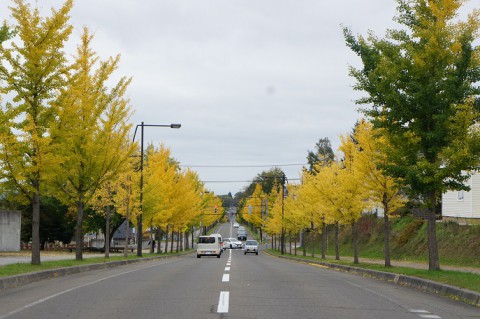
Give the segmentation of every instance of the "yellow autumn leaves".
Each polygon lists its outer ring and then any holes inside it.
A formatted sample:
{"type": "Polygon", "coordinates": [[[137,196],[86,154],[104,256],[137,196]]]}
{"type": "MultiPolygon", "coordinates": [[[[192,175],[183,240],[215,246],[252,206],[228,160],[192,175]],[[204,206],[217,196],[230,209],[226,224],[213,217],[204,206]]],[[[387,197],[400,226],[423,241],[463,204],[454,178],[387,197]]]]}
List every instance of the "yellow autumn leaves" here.
{"type": "Polygon", "coordinates": [[[403,206],[406,200],[395,180],[382,172],[382,165],[388,165],[385,152],[388,148],[385,138],[375,131],[370,123],[362,120],[356,126],[353,133],[341,137],[341,145],[339,149],[342,153],[341,159],[317,164],[313,173],[305,170],[302,175],[300,185],[288,185],[282,203],[282,196],[276,187],[271,194],[264,194],[258,185],[254,193],[246,202],[241,216],[256,227],[262,227],[269,234],[273,236],[283,233],[297,234],[307,229],[321,232],[324,225],[350,225],[354,227],[356,222],[364,212],[377,208],[384,213],[387,218],[399,208],[403,206]],[[260,206],[264,200],[268,198],[268,205],[260,206]],[[265,210],[268,206],[268,214],[262,213],[261,209],[265,210]]]}
{"type": "Polygon", "coordinates": [[[219,220],[223,215],[222,201],[212,193],[208,191],[196,172],[189,170],[182,170],[176,162],[172,160],[170,150],[162,145],[159,149],[149,148],[146,157],[146,167],[144,168],[143,215],[144,225],[152,227],[166,229],[167,225],[171,229],[178,229],[183,232],[195,226],[209,226],[219,220]]]}

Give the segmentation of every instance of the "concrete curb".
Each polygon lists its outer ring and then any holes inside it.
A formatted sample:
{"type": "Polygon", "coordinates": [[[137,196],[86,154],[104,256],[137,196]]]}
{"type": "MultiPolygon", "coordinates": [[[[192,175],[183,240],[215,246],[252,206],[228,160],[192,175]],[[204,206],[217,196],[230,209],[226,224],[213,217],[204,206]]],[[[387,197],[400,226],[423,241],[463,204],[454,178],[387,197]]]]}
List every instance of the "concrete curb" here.
{"type": "Polygon", "coordinates": [[[280,258],[296,261],[321,265],[329,268],[360,275],[371,277],[376,279],[390,282],[395,284],[420,289],[424,291],[441,295],[461,301],[475,306],[480,307],[480,293],[437,282],[416,277],[397,274],[361,268],[337,264],[314,260],[297,258],[289,256],[280,256],[264,251],[268,255],[280,258]]]}
{"type": "Polygon", "coordinates": [[[23,286],[35,282],[47,279],[95,270],[111,268],[137,263],[153,261],[163,259],[173,258],[194,253],[192,250],[191,252],[181,253],[173,255],[149,257],[147,258],[131,259],[93,264],[61,268],[46,270],[35,272],[0,278],[0,291],[11,288],[23,286]]]}

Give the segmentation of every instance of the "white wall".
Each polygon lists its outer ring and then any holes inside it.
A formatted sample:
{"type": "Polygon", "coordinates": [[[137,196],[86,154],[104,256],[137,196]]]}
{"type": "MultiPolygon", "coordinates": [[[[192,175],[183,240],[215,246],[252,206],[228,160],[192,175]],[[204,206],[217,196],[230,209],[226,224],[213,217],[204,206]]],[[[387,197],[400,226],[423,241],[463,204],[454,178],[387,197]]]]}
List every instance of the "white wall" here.
{"type": "Polygon", "coordinates": [[[21,212],[15,211],[8,211],[0,210],[0,251],[20,251],[20,242],[21,220],[21,212]]]}
{"type": "Polygon", "coordinates": [[[463,218],[480,218],[480,174],[474,174],[467,182],[471,189],[470,191],[449,191],[442,195],[442,214],[444,217],[463,218]]]}

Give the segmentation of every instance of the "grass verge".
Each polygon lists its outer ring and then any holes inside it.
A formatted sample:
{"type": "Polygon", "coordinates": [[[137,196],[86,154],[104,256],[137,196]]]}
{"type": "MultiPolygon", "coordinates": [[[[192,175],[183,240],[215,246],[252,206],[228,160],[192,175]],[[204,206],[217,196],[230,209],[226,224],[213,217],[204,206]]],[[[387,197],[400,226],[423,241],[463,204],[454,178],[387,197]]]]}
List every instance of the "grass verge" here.
{"type": "MultiPolygon", "coordinates": [[[[39,265],[33,265],[29,263],[17,263],[0,266],[0,278],[3,277],[11,276],[45,270],[62,268],[85,265],[102,263],[115,261],[147,258],[156,257],[162,257],[179,255],[179,253],[154,254],[148,253],[144,253],[142,257],[138,257],[136,254],[131,254],[126,258],[123,256],[112,256],[109,258],[99,257],[85,258],[81,260],[70,259],[66,260],[44,261],[39,265]]],[[[185,252],[191,251],[189,250],[185,252]]],[[[72,258],[74,258],[73,254],[72,258]]]]}
{"type": "MultiPolygon", "coordinates": [[[[316,257],[293,256],[288,254],[286,256],[295,258],[299,260],[311,260],[336,264],[346,265],[354,267],[369,269],[380,271],[417,277],[430,280],[473,291],[480,292],[480,275],[470,273],[447,270],[433,271],[402,267],[384,267],[383,265],[367,263],[353,264],[353,262],[345,261],[340,261],[332,259],[323,259],[316,257]]],[[[267,250],[270,254],[279,256],[282,254],[275,250],[269,249],[267,250]]]]}

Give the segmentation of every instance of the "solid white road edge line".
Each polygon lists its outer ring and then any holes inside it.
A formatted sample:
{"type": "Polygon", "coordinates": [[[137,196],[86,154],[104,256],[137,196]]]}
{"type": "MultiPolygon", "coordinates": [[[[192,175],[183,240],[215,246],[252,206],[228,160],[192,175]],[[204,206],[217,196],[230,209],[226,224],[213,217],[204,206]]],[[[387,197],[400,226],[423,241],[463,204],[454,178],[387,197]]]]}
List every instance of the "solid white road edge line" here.
{"type": "Polygon", "coordinates": [[[229,307],[229,291],[221,291],[220,293],[217,311],[217,313],[228,313],[229,307]]]}

